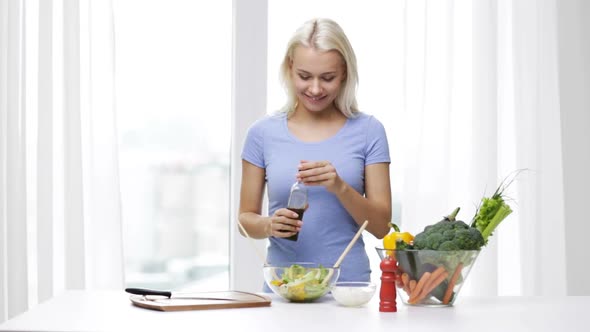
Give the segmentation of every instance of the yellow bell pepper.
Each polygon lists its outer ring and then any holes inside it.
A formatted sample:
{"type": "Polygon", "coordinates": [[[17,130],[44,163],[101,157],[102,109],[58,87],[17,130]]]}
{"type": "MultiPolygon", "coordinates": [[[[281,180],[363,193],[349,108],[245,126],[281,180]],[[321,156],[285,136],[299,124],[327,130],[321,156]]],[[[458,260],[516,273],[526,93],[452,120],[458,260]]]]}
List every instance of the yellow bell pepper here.
{"type": "Polygon", "coordinates": [[[389,225],[394,231],[390,233],[383,238],[383,244],[385,249],[389,249],[396,250],[396,243],[398,239],[403,241],[408,244],[409,244],[413,241],[414,237],[411,233],[407,232],[401,232],[397,225],[393,223],[389,223],[389,225]]]}

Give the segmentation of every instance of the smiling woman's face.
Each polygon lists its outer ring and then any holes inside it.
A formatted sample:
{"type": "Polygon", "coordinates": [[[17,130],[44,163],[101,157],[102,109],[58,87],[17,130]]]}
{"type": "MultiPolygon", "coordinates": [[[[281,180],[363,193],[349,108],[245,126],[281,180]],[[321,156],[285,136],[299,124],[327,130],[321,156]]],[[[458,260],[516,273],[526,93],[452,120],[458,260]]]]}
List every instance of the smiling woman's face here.
{"type": "Polygon", "coordinates": [[[344,63],[339,53],[336,51],[321,52],[309,47],[299,46],[294,51],[291,66],[291,77],[299,103],[299,107],[303,106],[307,110],[313,112],[319,112],[333,107],[335,99],[340,91],[341,86],[345,76],[344,63]]]}

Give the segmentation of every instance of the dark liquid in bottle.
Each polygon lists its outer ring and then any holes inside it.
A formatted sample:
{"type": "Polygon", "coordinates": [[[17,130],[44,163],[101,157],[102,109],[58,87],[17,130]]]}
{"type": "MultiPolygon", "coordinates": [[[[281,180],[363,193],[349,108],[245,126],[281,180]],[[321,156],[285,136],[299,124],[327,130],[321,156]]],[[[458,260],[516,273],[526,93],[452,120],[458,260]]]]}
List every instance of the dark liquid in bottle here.
{"type": "MultiPolygon", "coordinates": [[[[298,214],[297,220],[302,220],[305,209],[287,208],[290,210],[298,214]]],[[[293,241],[297,241],[298,239],[298,233],[299,235],[298,231],[297,233],[289,237],[285,238],[285,239],[293,241]]]]}

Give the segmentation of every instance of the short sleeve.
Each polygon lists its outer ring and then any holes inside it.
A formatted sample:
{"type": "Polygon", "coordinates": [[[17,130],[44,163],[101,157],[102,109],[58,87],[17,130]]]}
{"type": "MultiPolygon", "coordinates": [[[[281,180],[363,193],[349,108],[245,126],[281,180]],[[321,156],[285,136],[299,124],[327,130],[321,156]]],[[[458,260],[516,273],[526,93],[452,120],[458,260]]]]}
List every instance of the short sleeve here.
{"type": "Polygon", "coordinates": [[[390,159],[389,148],[385,129],[381,122],[371,115],[368,121],[365,165],[368,165],[378,163],[389,163],[390,159]]]}
{"type": "Polygon", "coordinates": [[[256,166],[261,168],[265,168],[264,155],[264,146],[263,142],[264,132],[263,128],[260,122],[255,122],[249,129],[247,133],[242,152],[241,157],[244,160],[256,166]]]}

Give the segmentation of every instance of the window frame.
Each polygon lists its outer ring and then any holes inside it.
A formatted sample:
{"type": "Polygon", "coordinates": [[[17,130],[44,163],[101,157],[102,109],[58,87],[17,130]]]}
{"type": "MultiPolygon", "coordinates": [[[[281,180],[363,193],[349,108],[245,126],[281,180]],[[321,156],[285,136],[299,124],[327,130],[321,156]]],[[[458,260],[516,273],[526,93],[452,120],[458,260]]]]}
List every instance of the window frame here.
{"type": "Polygon", "coordinates": [[[263,283],[262,266],[261,258],[257,256],[256,251],[266,253],[267,241],[249,240],[240,235],[238,228],[238,218],[239,198],[241,179],[241,154],[243,143],[250,125],[266,114],[267,94],[267,51],[268,19],[268,0],[257,0],[245,1],[233,0],[232,98],[232,140],[230,166],[230,182],[231,186],[230,211],[230,288],[244,291],[261,292],[263,283]]]}

